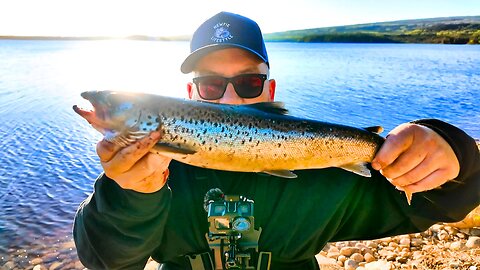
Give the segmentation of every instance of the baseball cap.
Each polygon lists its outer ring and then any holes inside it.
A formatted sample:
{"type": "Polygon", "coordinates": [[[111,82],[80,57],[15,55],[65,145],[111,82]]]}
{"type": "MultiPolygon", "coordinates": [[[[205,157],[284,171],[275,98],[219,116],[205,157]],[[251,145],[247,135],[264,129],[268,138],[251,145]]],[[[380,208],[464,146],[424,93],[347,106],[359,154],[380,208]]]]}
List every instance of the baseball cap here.
{"type": "Polygon", "coordinates": [[[246,17],[236,14],[228,12],[220,12],[202,23],[193,35],[190,44],[190,53],[181,65],[181,71],[184,73],[190,73],[193,69],[200,58],[209,53],[217,50],[231,47],[240,48],[248,51],[257,56],[269,66],[267,53],[261,30],[256,22],[246,17]]]}

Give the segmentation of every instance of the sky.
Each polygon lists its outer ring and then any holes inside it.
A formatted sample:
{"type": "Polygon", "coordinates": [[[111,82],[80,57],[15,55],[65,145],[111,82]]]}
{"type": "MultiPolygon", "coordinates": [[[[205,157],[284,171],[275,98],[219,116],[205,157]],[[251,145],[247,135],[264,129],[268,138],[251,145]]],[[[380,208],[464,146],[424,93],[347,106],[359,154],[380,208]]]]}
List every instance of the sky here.
{"type": "Polygon", "coordinates": [[[172,1],[150,0],[0,0],[0,35],[78,36],[110,36],[119,37],[131,35],[165,36],[190,35],[200,23],[222,10],[236,13],[255,19],[265,33],[312,28],[398,20],[455,16],[469,16],[480,15],[480,0],[329,0],[176,0],[172,1]]]}

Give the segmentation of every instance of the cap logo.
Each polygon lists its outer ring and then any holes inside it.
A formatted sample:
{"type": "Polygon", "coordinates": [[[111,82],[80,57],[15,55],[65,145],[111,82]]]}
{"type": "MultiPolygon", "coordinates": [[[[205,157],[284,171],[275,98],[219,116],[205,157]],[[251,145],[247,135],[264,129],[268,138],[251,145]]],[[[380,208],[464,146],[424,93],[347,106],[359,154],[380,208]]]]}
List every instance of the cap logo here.
{"type": "Polygon", "coordinates": [[[228,23],[223,23],[225,22],[221,23],[217,23],[213,28],[214,28],[214,34],[211,38],[212,41],[217,43],[221,43],[229,40],[233,38],[229,30],[230,24],[228,23]]]}

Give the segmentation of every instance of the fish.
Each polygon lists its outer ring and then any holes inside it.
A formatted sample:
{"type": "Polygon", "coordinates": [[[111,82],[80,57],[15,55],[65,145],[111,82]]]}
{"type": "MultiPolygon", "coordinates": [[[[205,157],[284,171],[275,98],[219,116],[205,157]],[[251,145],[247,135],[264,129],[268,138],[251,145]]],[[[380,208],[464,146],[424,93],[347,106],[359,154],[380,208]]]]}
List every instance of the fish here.
{"type": "MultiPolygon", "coordinates": [[[[295,170],[314,169],[337,167],[367,177],[371,177],[371,172],[368,166],[386,138],[379,135],[384,129],[380,126],[361,128],[298,117],[290,115],[282,102],[266,102],[244,105],[220,104],[145,93],[105,90],[103,91],[88,91],[81,93],[82,97],[90,102],[94,109],[84,109],[74,104],[73,110],[88,121],[97,130],[103,134],[105,140],[120,146],[125,147],[146,136],[153,131],[159,131],[162,135],[158,142],[150,151],[193,166],[228,171],[264,173],[283,178],[296,178],[295,170]]],[[[405,190],[409,204],[412,194],[405,190]]]]}

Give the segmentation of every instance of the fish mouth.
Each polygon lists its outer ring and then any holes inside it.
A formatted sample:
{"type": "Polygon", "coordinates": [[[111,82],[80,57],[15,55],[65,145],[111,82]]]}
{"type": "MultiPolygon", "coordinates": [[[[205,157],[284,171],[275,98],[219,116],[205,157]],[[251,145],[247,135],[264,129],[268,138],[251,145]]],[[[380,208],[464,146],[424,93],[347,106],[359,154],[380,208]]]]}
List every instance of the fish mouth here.
{"type": "Polygon", "coordinates": [[[89,108],[83,108],[77,105],[73,105],[73,110],[82,117],[97,130],[105,129],[106,125],[105,120],[103,119],[105,114],[100,105],[101,105],[94,101],[95,99],[95,95],[96,91],[81,92],[81,96],[85,99],[89,101],[93,108],[87,109],[89,108]]]}

